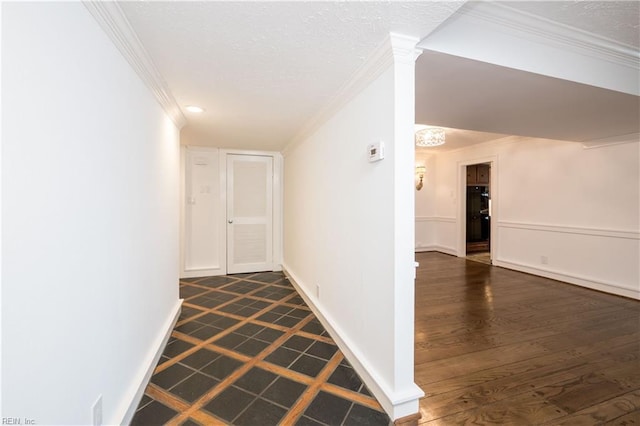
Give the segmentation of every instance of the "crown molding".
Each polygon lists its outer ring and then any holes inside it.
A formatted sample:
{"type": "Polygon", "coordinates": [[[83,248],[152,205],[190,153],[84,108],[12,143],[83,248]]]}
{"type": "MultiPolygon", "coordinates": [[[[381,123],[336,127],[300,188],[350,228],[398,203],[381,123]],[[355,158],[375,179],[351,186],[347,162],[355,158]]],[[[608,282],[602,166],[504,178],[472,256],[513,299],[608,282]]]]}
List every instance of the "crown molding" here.
{"type": "Polygon", "coordinates": [[[581,142],[584,149],[598,148],[630,143],[636,143],[640,142],[640,133],[632,133],[630,134],[621,135],[610,137],[590,140],[581,142]]]}
{"type": "Polygon", "coordinates": [[[411,63],[421,54],[422,50],[415,47],[419,41],[419,39],[398,34],[390,33],[388,37],[379,45],[367,59],[352,75],[320,112],[313,117],[294,137],[288,145],[282,151],[285,156],[316,131],[346,104],[397,61],[411,63]]]}
{"type": "Polygon", "coordinates": [[[85,0],[83,4],[99,24],[110,39],[153,94],[164,110],[179,129],[186,125],[186,119],[161,74],[130,24],[124,13],[117,2],[107,2],[92,0],[85,0]]]}
{"type": "Polygon", "coordinates": [[[461,12],[469,16],[482,20],[491,24],[496,24],[501,28],[507,28],[515,30],[515,34],[529,40],[559,48],[578,52],[585,55],[635,69],[640,69],[640,53],[631,46],[567,25],[550,20],[536,15],[521,11],[497,2],[474,2],[475,7],[464,5],[461,12]]]}

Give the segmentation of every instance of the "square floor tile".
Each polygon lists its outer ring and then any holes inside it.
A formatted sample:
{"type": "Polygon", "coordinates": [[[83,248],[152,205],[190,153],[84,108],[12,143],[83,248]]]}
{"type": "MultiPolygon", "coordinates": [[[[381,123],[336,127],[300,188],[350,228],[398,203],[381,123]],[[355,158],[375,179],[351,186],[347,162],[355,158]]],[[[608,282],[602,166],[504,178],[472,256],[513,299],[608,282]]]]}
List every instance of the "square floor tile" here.
{"type": "Polygon", "coordinates": [[[257,367],[254,367],[234,382],[234,385],[244,390],[251,392],[255,394],[259,394],[271,384],[278,376],[270,372],[257,367]]]}
{"type": "Polygon", "coordinates": [[[272,303],[258,300],[255,300],[250,306],[254,308],[263,309],[267,307],[268,306],[272,305],[272,303]]]}
{"type": "Polygon", "coordinates": [[[255,290],[263,287],[263,284],[250,283],[246,281],[242,281],[237,283],[226,286],[223,290],[241,294],[245,294],[255,290]]]}
{"type": "Polygon", "coordinates": [[[266,327],[262,326],[256,324],[248,323],[235,330],[235,334],[236,333],[249,337],[253,336],[264,329],[266,327]]]}
{"type": "Polygon", "coordinates": [[[303,352],[312,345],[315,341],[311,339],[305,337],[299,336],[293,336],[284,342],[283,346],[292,349],[303,352]]]}
{"type": "Polygon", "coordinates": [[[385,413],[354,403],[344,422],[345,425],[362,426],[388,426],[390,423],[390,418],[385,413]]]}
{"type": "Polygon", "coordinates": [[[220,354],[207,349],[202,348],[190,355],[180,361],[180,363],[188,366],[197,370],[213,361],[220,356],[220,354]]]}
{"type": "Polygon", "coordinates": [[[152,376],[151,382],[165,389],[169,389],[195,372],[194,370],[180,364],[175,364],[152,376]]]}
{"type": "Polygon", "coordinates": [[[174,410],[155,400],[136,412],[130,424],[133,426],[161,425],[166,423],[178,413],[174,410]]]}
{"type": "Polygon", "coordinates": [[[203,326],[190,334],[190,336],[194,337],[201,340],[207,340],[225,330],[222,329],[222,328],[210,326],[203,325],[203,326]]]}
{"type": "Polygon", "coordinates": [[[203,296],[198,296],[198,297],[191,299],[188,300],[189,303],[202,307],[211,309],[221,304],[221,302],[215,299],[213,299],[203,296]]]}
{"type": "Polygon", "coordinates": [[[196,373],[181,382],[170,390],[170,392],[189,402],[193,402],[199,398],[220,382],[219,381],[203,374],[196,373]]]}
{"type": "Polygon", "coordinates": [[[214,277],[210,277],[200,281],[196,284],[205,286],[218,288],[236,280],[237,279],[225,276],[216,276],[214,277]]]}
{"type": "Polygon", "coordinates": [[[271,425],[277,425],[287,412],[288,411],[282,408],[262,399],[256,399],[234,422],[235,425],[242,426],[271,425]]]}
{"type": "Polygon", "coordinates": [[[281,317],[281,316],[282,315],[271,312],[267,312],[257,317],[257,320],[269,323],[273,323],[281,317]]]}
{"type": "Polygon", "coordinates": [[[275,321],[274,324],[280,325],[286,327],[293,327],[299,323],[301,319],[293,317],[287,316],[282,316],[282,317],[275,321]]]}
{"type": "Polygon", "coordinates": [[[302,319],[307,317],[311,312],[308,310],[295,308],[286,315],[302,319]]]}
{"type": "Polygon", "coordinates": [[[218,310],[222,312],[234,314],[238,314],[236,313],[245,307],[244,306],[235,302],[219,308],[218,310]]]}
{"type": "Polygon", "coordinates": [[[189,334],[197,330],[202,327],[204,325],[195,321],[191,321],[189,322],[182,324],[184,325],[176,326],[174,330],[185,334],[189,334]]]}
{"type": "Polygon", "coordinates": [[[250,280],[258,281],[266,283],[272,283],[283,279],[284,277],[285,276],[281,273],[268,272],[264,273],[260,273],[252,276],[250,280]]]}
{"type": "Polygon", "coordinates": [[[238,346],[242,343],[247,340],[247,337],[236,333],[230,333],[212,342],[216,345],[229,349],[233,349],[238,346]]]}
{"type": "Polygon", "coordinates": [[[235,312],[235,314],[241,316],[245,317],[249,317],[255,314],[260,311],[260,309],[249,306],[242,308],[235,312]]]}
{"type": "Polygon", "coordinates": [[[294,309],[296,309],[288,306],[280,305],[275,307],[268,312],[271,312],[276,313],[281,315],[285,315],[294,309]]]}
{"type": "Polygon", "coordinates": [[[326,426],[326,425],[310,418],[306,416],[301,416],[295,424],[295,426],[326,426]]]}
{"type": "Polygon", "coordinates": [[[320,391],[303,414],[313,419],[329,425],[341,425],[352,404],[352,402],[333,395],[323,391],[320,391]]]}
{"type": "Polygon", "coordinates": [[[361,380],[353,368],[344,366],[345,365],[339,365],[336,369],[331,375],[327,381],[332,384],[354,391],[358,391],[362,385],[362,381],[361,380]]]}
{"type": "Polygon", "coordinates": [[[300,296],[295,296],[287,301],[287,303],[295,305],[302,306],[306,307],[307,305],[304,301],[300,296]]]}
{"type": "Polygon", "coordinates": [[[195,345],[178,339],[171,343],[166,346],[163,354],[170,357],[174,357],[191,348],[195,345]]]}
{"type": "Polygon", "coordinates": [[[189,418],[182,422],[180,426],[202,426],[201,424],[190,418],[189,418]]]}
{"type": "Polygon", "coordinates": [[[210,291],[207,289],[205,289],[187,285],[180,286],[179,293],[180,298],[186,299],[194,296],[210,291]]]}
{"type": "Polygon", "coordinates": [[[321,335],[325,330],[323,326],[322,326],[320,322],[314,319],[315,320],[312,320],[304,326],[301,330],[310,333],[318,335],[321,335]]]}
{"type": "Polygon", "coordinates": [[[307,387],[306,385],[283,377],[278,377],[276,381],[271,384],[261,395],[263,398],[267,399],[287,408],[291,408],[292,406],[307,387]]]}
{"type": "Polygon", "coordinates": [[[271,344],[266,342],[250,338],[233,349],[236,350],[234,351],[250,356],[255,356],[261,352],[267,347],[271,344]]]}
{"type": "Polygon", "coordinates": [[[207,374],[220,380],[222,380],[227,377],[245,363],[223,355],[222,355],[211,363],[207,365],[200,370],[203,373],[207,374]]]}
{"type": "Polygon", "coordinates": [[[373,395],[366,386],[366,385],[363,384],[360,389],[359,392],[360,393],[369,396],[373,397],[373,395]]]}
{"type": "Polygon", "coordinates": [[[301,355],[300,353],[283,347],[279,347],[265,358],[266,361],[283,367],[287,367],[293,363],[301,355]]]}
{"type": "Polygon", "coordinates": [[[304,354],[294,362],[289,368],[293,370],[307,375],[311,377],[315,377],[326,365],[326,361],[313,357],[304,354]]]}
{"type": "Polygon", "coordinates": [[[317,341],[310,346],[306,351],[306,353],[312,355],[328,360],[336,353],[338,349],[336,345],[329,344],[324,342],[317,341]]]}
{"type": "Polygon", "coordinates": [[[180,313],[178,318],[178,322],[182,321],[191,317],[199,313],[201,313],[201,311],[194,308],[191,308],[183,306],[180,313]]]}
{"type": "Polygon", "coordinates": [[[213,325],[224,317],[223,316],[211,313],[207,313],[207,314],[201,316],[195,319],[196,322],[206,325],[213,325]]]}
{"type": "Polygon", "coordinates": [[[240,322],[239,320],[227,317],[223,317],[211,324],[217,327],[228,328],[240,322]]]}
{"type": "Polygon", "coordinates": [[[234,418],[238,416],[256,397],[242,390],[232,386],[224,390],[215,398],[204,406],[204,409],[221,418],[228,422],[232,422],[234,418]]]}
{"type": "Polygon", "coordinates": [[[255,339],[257,339],[270,343],[274,342],[276,340],[284,334],[284,332],[266,327],[265,328],[254,336],[255,339]]]}

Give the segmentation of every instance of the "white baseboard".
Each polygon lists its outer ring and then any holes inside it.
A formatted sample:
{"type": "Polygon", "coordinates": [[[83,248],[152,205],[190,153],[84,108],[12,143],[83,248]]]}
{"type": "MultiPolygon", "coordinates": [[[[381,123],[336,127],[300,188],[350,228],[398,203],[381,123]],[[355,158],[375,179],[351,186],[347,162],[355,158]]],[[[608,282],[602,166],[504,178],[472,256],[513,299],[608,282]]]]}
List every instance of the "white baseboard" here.
{"type": "Polygon", "coordinates": [[[121,420],[106,424],[117,424],[126,425],[130,424],[133,417],[156,366],[162,354],[180,314],[183,299],[179,299],[166,320],[156,338],[155,342],[151,347],[145,360],[137,375],[132,382],[133,383],[129,390],[125,396],[123,406],[118,412],[122,413],[114,417],[121,420]]]}
{"type": "Polygon", "coordinates": [[[434,251],[452,255],[457,257],[457,250],[454,248],[437,245],[419,245],[415,247],[415,252],[432,252],[434,251]]]}
{"type": "Polygon", "coordinates": [[[419,399],[424,396],[424,392],[415,384],[409,388],[403,389],[392,389],[377,373],[354,343],[349,339],[338,324],[327,314],[323,310],[321,304],[313,294],[307,292],[304,286],[299,284],[303,282],[283,263],[283,270],[292,284],[331,336],[334,341],[368,388],[380,403],[388,415],[394,420],[417,413],[419,409],[419,399]]]}
{"type": "Polygon", "coordinates": [[[554,271],[524,264],[518,262],[501,260],[494,260],[493,265],[515,270],[552,279],[587,288],[634,299],[640,300],[640,289],[634,289],[614,284],[596,281],[591,279],[559,271],[554,271]]]}

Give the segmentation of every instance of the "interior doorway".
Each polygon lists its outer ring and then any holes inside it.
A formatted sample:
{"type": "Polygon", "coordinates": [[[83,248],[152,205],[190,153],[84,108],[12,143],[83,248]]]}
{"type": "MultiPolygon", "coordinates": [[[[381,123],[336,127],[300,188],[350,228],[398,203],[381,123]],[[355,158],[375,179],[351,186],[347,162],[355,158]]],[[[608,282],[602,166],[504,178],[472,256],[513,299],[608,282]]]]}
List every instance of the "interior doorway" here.
{"type": "Polygon", "coordinates": [[[466,247],[466,256],[471,259],[480,261],[491,264],[491,167],[491,163],[479,163],[477,164],[466,165],[466,213],[465,217],[466,223],[465,229],[466,229],[465,241],[466,247]]]}
{"type": "Polygon", "coordinates": [[[274,161],[273,156],[259,155],[227,154],[227,187],[226,191],[227,201],[227,274],[243,273],[273,270],[273,177],[274,161]]]}

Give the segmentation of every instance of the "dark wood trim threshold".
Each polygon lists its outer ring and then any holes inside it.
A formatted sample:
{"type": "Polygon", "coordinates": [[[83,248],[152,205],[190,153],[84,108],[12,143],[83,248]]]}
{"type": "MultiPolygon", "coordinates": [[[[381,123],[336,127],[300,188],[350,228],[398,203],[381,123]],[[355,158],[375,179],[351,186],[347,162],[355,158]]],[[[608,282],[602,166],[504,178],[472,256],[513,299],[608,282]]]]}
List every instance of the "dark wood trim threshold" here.
{"type": "Polygon", "coordinates": [[[420,412],[414,414],[397,419],[393,422],[394,426],[417,426],[419,421],[422,417],[420,412]]]}

